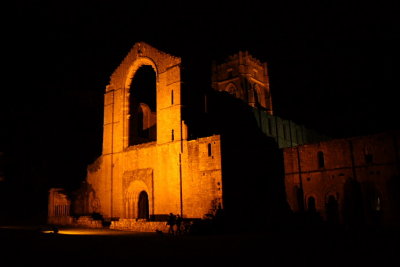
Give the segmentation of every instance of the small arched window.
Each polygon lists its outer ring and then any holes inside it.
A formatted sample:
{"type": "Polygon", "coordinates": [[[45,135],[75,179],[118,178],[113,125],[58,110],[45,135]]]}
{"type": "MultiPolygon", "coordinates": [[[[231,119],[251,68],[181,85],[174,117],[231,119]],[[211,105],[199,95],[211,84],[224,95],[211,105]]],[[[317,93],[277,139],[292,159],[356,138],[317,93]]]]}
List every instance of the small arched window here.
{"type": "Polygon", "coordinates": [[[324,153],[321,151],[320,150],[317,154],[318,162],[318,168],[324,168],[325,166],[324,153]]]}
{"type": "Polygon", "coordinates": [[[207,145],[208,149],[208,155],[209,157],[212,156],[212,148],[211,143],[208,143],[208,147],[207,145]]]}

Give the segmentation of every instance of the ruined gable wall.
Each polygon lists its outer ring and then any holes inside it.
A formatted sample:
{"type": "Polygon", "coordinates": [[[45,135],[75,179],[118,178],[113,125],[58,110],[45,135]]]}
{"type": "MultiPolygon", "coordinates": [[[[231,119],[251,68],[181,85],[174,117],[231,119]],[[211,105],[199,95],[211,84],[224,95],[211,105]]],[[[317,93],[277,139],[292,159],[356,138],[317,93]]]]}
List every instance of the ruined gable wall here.
{"type": "Polygon", "coordinates": [[[170,67],[177,65],[181,63],[181,59],[179,57],[175,57],[169,54],[163,52],[143,42],[141,42],[134,45],[131,50],[124,59],[111,76],[111,80],[107,90],[122,88],[126,85],[126,78],[131,77],[133,72],[132,65],[133,62],[140,58],[148,58],[155,62],[157,66],[157,74],[165,73],[170,67]]]}
{"type": "Polygon", "coordinates": [[[180,209],[180,176],[179,157],[182,147],[180,140],[187,137],[187,130],[181,120],[181,100],[180,59],[162,52],[144,43],[137,43],[131,50],[111,77],[110,83],[107,87],[105,96],[103,145],[102,166],[100,171],[90,179],[102,196],[104,204],[102,210],[106,216],[123,218],[134,216],[126,211],[131,209],[126,206],[127,200],[136,198],[131,194],[137,194],[139,189],[148,193],[150,214],[167,214],[171,212],[177,213],[180,209]],[[129,104],[130,83],[137,69],[144,65],[152,66],[156,74],[157,129],[157,141],[140,145],[128,146],[129,104]]]}
{"type": "Polygon", "coordinates": [[[106,89],[104,105],[104,122],[103,145],[103,154],[122,151],[128,146],[129,113],[129,98],[131,81],[134,76],[137,69],[144,65],[148,65],[152,66],[156,74],[156,83],[157,91],[156,95],[157,109],[157,143],[165,143],[170,141],[171,137],[171,131],[174,130],[175,140],[181,139],[181,133],[180,129],[181,125],[181,91],[180,68],[181,59],[162,52],[144,43],[136,43],[117,69],[113,73],[109,84],[106,89]],[[171,99],[173,94],[173,103],[171,99]]]}
{"type": "Polygon", "coordinates": [[[103,160],[102,171],[96,176],[98,181],[96,186],[102,193],[105,204],[109,200],[110,204],[104,206],[104,212],[113,217],[123,217],[132,216],[127,213],[127,194],[132,191],[132,183],[149,193],[150,211],[151,215],[174,213],[178,214],[182,209],[184,216],[199,218],[202,217],[222,201],[221,163],[220,140],[217,136],[186,142],[181,140],[187,136],[186,129],[181,119],[181,100],[180,59],[159,51],[144,43],[140,43],[135,45],[121,64],[112,75],[110,83],[106,90],[105,100],[103,160]],[[136,71],[143,64],[152,66],[156,73],[157,95],[157,141],[152,144],[146,144],[128,147],[127,136],[129,92],[130,82],[136,71]],[[208,155],[208,144],[211,145],[212,155],[208,155]],[[147,178],[136,178],[143,175],[147,178]]]}

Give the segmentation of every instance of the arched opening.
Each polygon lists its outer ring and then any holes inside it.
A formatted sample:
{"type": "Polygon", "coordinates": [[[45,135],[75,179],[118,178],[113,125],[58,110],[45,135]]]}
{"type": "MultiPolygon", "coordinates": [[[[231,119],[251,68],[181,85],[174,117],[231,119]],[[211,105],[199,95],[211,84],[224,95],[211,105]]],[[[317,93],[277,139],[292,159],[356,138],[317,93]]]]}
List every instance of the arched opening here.
{"type": "Polygon", "coordinates": [[[316,202],[314,197],[313,196],[309,196],[311,197],[308,197],[307,206],[309,212],[316,212],[316,202]]]}
{"type": "Polygon", "coordinates": [[[333,195],[329,195],[327,199],[326,206],[326,211],[327,221],[330,223],[338,223],[339,218],[338,205],[337,199],[333,195]]]}
{"type": "Polygon", "coordinates": [[[136,72],[132,80],[129,97],[129,145],[133,145],[155,141],[157,137],[156,126],[156,74],[151,65],[142,65],[136,72]]]}
{"type": "Polygon", "coordinates": [[[228,84],[225,88],[225,91],[232,95],[232,96],[237,97],[238,97],[238,91],[236,87],[233,83],[228,84]]]}
{"type": "Polygon", "coordinates": [[[149,217],[149,207],[148,196],[146,192],[144,191],[143,191],[139,194],[138,207],[138,219],[148,219],[149,217]]]}
{"type": "Polygon", "coordinates": [[[212,147],[211,143],[208,143],[207,147],[208,153],[208,157],[211,157],[212,155],[212,147]]]}
{"type": "Polygon", "coordinates": [[[322,151],[320,151],[317,153],[318,161],[318,168],[323,168],[325,167],[325,163],[324,154],[322,151]]]}

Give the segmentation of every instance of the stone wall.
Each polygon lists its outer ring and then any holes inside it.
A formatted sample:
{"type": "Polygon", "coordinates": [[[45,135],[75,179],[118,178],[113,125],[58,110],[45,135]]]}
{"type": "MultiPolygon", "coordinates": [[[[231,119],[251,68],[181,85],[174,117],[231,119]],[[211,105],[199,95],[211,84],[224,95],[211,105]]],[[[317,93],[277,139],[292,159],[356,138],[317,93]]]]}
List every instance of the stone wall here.
{"type": "Polygon", "coordinates": [[[74,220],[73,217],[69,216],[49,216],[47,222],[48,224],[53,225],[72,225],[74,224],[74,220]]]}
{"type": "MultiPolygon", "coordinates": [[[[149,196],[149,203],[150,215],[180,214],[188,218],[202,218],[206,214],[222,205],[222,185],[220,136],[213,136],[194,140],[160,145],[152,144],[146,144],[133,147],[128,151],[114,156],[113,173],[113,182],[112,195],[110,189],[111,185],[110,176],[111,168],[109,164],[103,165],[94,172],[88,172],[88,182],[94,190],[96,196],[93,200],[99,199],[100,213],[107,217],[107,210],[111,208],[110,201],[113,201],[112,217],[131,219],[136,218],[137,199],[140,192],[145,191],[149,196]],[[184,151],[180,153],[182,145],[184,151]]],[[[104,158],[102,163],[107,162],[104,158]]]]}
{"type": "Polygon", "coordinates": [[[56,225],[71,226],[77,227],[78,226],[86,227],[91,228],[103,228],[102,221],[100,220],[95,220],[90,216],[81,216],[77,218],[75,218],[71,216],[50,216],[52,217],[48,217],[48,224],[56,225]]]}
{"type": "Polygon", "coordinates": [[[400,220],[397,196],[399,192],[393,185],[399,184],[399,132],[391,132],[362,137],[358,137],[346,139],[340,139],[284,149],[285,171],[285,180],[287,197],[292,210],[299,212],[303,203],[305,210],[310,208],[309,198],[315,199],[315,208],[325,220],[329,217],[329,200],[336,200],[339,221],[344,223],[359,212],[358,219],[368,224],[378,223],[387,224],[399,224],[400,220]],[[302,188],[303,194],[299,196],[302,188]]]}
{"type": "Polygon", "coordinates": [[[223,206],[222,193],[221,149],[221,143],[219,134],[214,136],[202,138],[188,142],[188,153],[183,155],[186,157],[184,159],[185,167],[183,171],[183,176],[185,179],[183,181],[183,215],[187,218],[202,218],[207,214],[215,212],[216,209],[223,206]]]}
{"type": "Polygon", "coordinates": [[[100,220],[95,220],[89,216],[81,216],[78,218],[73,222],[74,226],[82,226],[90,228],[103,228],[102,221],[100,220]]]}
{"type": "Polygon", "coordinates": [[[110,229],[119,230],[133,231],[140,232],[155,232],[156,230],[161,231],[165,233],[168,232],[168,227],[165,222],[154,222],[141,220],[131,219],[121,219],[117,221],[112,221],[111,224],[110,229]]]}

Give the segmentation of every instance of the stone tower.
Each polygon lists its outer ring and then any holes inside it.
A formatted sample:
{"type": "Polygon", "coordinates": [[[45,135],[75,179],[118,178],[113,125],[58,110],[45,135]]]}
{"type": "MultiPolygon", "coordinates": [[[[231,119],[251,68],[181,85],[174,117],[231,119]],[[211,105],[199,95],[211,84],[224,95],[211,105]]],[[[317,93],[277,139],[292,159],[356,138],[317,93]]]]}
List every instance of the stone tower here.
{"type": "Polygon", "coordinates": [[[264,110],[271,115],[273,114],[271,94],[270,95],[269,81],[266,63],[262,63],[253,57],[247,52],[239,52],[239,53],[229,57],[224,63],[218,65],[214,63],[212,67],[212,89],[219,91],[225,91],[237,98],[241,99],[252,107],[256,107],[264,110]]]}

